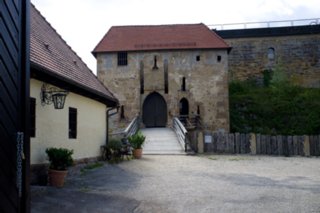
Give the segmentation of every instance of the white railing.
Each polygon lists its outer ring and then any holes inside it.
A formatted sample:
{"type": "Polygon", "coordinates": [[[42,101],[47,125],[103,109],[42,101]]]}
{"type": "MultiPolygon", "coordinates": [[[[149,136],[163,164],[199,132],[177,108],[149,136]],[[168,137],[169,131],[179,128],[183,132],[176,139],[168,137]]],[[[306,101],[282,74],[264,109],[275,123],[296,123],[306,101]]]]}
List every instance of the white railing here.
{"type": "Polygon", "coordinates": [[[181,122],[176,116],[174,119],[173,117],[173,128],[178,138],[180,144],[184,147],[185,151],[186,152],[187,152],[188,142],[188,137],[187,139],[188,132],[184,126],[181,122]]]}
{"type": "Polygon", "coordinates": [[[320,23],[320,18],[310,18],[312,19],[307,19],[287,20],[274,21],[254,22],[236,23],[218,24],[214,24],[208,25],[209,28],[219,30],[239,29],[243,29],[262,28],[279,27],[294,26],[313,25],[319,25],[320,23]]]}
{"type": "Polygon", "coordinates": [[[117,132],[113,133],[112,136],[118,138],[118,137],[122,138],[126,138],[125,139],[129,137],[130,136],[134,135],[139,130],[140,126],[139,120],[139,116],[136,116],[129,124],[124,130],[117,132]]]}
{"type": "Polygon", "coordinates": [[[125,138],[127,138],[135,134],[139,129],[139,116],[136,116],[130,123],[124,131],[123,134],[125,138]]]}

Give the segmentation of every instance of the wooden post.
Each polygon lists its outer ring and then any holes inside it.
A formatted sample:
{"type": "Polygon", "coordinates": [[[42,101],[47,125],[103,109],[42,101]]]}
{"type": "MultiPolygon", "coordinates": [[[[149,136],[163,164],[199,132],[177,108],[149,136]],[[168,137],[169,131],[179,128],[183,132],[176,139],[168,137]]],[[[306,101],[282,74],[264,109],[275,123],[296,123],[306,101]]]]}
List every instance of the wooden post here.
{"type": "Polygon", "coordinates": [[[266,141],[265,140],[266,143],[266,153],[267,155],[271,155],[271,136],[270,135],[266,135],[266,139],[265,137],[266,141]]]}
{"type": "Polygon", "coordinates": [[[287,138],[288,144],[288,152],[289,156],[295,155],[294,154],[294,150],[293,141],[293,137],[292,136],[288,136],[288,140],[287,138]]]}
{"type": "Polygon", "coordinates": [[[293,136],[293,155],[297,156],[298,154],[299,156],[299,149],[298,136],[293,136]]]}
{"type": "Polygon", "coordinates": [[[277,143],[278,151],[278,155],[283,155],[283,149],[282,145],[283,147],[282,143],[283,145],[282,137],[283,136],[279,135],[275,137],[277,137],[277,143]]]}
{"type": "Polygon", "coordinates": [[[262,135],[258,134],[256,136],[256,154],[261,154],[261,136],[262,135]]]}
{"type": "Polygon", "coordinates": [[[277,143],[277,139],[276,136],[271,136],[270,142],[271,144],[271,154],[273,155],[277,155],[278,153],[277,143]]]}
{"type": "Polygon", "coordinates": [[[315,140],[316,146],[316,151],[315,155],[318,156],[320,156],[320,135],[317,135],[316,138],[316,142],[315,140]]]}
{"type": "Polygon", "coordinates": [[[298,152],[300,156],[304,156],[304,136],[298,136],[298,152]]]}
{"type": "Polygon", "coordinates": [[[257,148],[256,143],[256,135],[253,133],[251,133],[250,136],[250,153],[254,155],[258,154],[257,153],[257,149],[256,151],[257,148]]]}
{"type": "Polygon", "coordinates": [[[245,150],[246,150],[245,147],[245,143],[246,145],[245,140],[246,138],[244,133],[243,132],[240,136],[240,142],[241,140],[240,145],[240,153],[242,154],[246,153],[245,150]]]}
{"type": "Polygon", "coordinates": [[[240,153],[240,143],[241,145],[240,140],[240,133],[235,133],[235,149],[236,147],[235,153],[238,154],[240,153]]]}
{"type": "Polygon", "coordinates": [[[265,135],[261,135],[261,143],[260,141],[261,147],[261,154],[267,154],[266,151],[266,136],[265,135]]]}
{"type": "Polygon", "coordinates": [[[310,156],[310,145],[309,136],[307,135],[305,135],[304,138],[303,146],[304,156],[310,156]]]}
{"type": "Polygon", "coordinates": [[[197,142],[198,148],[198,153],[204,153],[204,145],[203,132],[201,131],[199,131],[197,139],[198,144],[197,142]]]}
{"type": "Polygon", "coordinates": [[[235,138],[233,133],[230,133],[229,136],[229,149],[230,153],[234,154],[235,152],[235,138]]]}

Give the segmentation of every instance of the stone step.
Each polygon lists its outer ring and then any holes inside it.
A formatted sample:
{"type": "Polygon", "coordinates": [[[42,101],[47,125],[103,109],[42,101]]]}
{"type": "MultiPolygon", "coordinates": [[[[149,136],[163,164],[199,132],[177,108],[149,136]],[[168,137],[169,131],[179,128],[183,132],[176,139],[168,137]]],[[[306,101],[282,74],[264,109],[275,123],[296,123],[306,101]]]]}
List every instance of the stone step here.
{"type": "Polygon", "coordinates": [[[183,148],[178,141],[178,139],[175,133],[172,129],[168,128],[146,128],[141,130],[142,132],[146,137],[146,141],[143,147],[143,153],[146,154],[173,155],[184,155],[185,153],[183,148]]]}

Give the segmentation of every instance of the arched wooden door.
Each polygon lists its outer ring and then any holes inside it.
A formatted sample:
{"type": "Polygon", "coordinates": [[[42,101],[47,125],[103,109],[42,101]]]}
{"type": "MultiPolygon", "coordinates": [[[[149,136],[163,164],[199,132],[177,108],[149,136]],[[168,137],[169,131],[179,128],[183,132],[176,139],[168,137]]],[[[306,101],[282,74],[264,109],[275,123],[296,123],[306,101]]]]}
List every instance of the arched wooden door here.
{"type": "Polygon", "coordinates": [[[166,102],[162,96],[158,93],[154,92],[147,96],[143,104],[143,123],[144,123],[146,127],[165,127],[167,123],[167,106],[166,102]]]}

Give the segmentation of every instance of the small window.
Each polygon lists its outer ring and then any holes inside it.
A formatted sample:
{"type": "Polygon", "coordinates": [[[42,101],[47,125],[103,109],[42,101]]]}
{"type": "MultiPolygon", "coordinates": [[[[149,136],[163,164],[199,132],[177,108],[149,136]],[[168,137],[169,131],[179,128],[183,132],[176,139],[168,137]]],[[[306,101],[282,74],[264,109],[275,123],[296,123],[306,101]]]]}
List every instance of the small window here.
{"type": "Polygon", "coordinates": [[[78,138],[77,137],[77,110],[78,109],[69,107],[69,138],[74,139],[78,138]]]}
{"type": "Polygon", "coordinates": [[[34,98],[30,98],[30,137],[35,137],[36,135],[36,99],[34,98]]]}
{"type": "Polygon", "coordinates": [[[197,55],[196,57],[196,61],[200,61],[200,55],[197,55]]]}
{"type": "Polygon", "coordinates": [[[168,75],[168,61],[166,58],[164,61],[164,80],[165,86],[164,84],[165,88],[165,94],[168,94],[169,90],[169,87],[168,82],[169,84],[168,75]]]}
{"type": "Polygon", "coordinates": [[[197,105],[197,115],[200,115],[200,107],[201,106],[197,105]]]}
{"type": "Polygon", "coordinates": [[[271,48],[268,49],[268,59],[270,60],[274,60],[275,58],[275,49],[271,47],[271,48]]]}
{"type": "Polygon", "coordinates": [[[127,53],[128,52],[118,52],[118,66],[126,66],[128,64],[127,53]]]}
{"type": "Polygon", "coordinates": [[[182,81],[181,90],[184,91],[186,91],[186,78],[184,77],[183,76],[182,81]]]}
{"type": "Polygon", "coordinates": [[[221,55],[218,55],[217,57],[217,61],[220,62],[221,62],[221,58],[222,59],[221,55]]]}
{"type": "Polygon", "coordinates": [[[154,63],[153,70],[155,70],[159,69],[157,65],[157,56],[154,56],[154,63]]]}
{"type": "Polygon", "coordinates": [[[140,94],[144,94],[144,66],[143,61],[140,61],[140,94]]]}
{"type": "Polygon", "coordinates": [[[124,105],[121,105],[120,110],[120,119],[125,119],[124,110],[124,105]]]}

